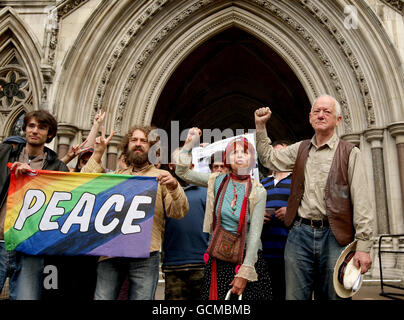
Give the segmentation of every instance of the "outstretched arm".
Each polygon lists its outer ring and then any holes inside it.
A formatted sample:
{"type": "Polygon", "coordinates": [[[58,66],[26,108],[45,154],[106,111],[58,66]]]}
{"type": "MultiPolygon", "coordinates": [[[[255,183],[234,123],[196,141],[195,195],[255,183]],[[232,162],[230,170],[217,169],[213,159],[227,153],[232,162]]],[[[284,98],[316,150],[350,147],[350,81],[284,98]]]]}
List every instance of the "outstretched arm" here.
{"type": "Polygon", "coordinates": [[[256,129],[258,131],[264,131],[266,130],[266,126],[267,120],[268,122],[270,118],[272,113],[269,107],[264,107],[256,110],[254,114],[256,129]]]}
{"type": "Polygon", "coordinates": [[[102,112],[102,110],[100,109],[95,116],[94,119],[93,125],[87,138],[83,148],[85,148],[87,147],[92,148],[94,146],[97,135],[100,127],[104,120],[106,112],[102,112]]]}
{"type": "Polygon", "coordinates": [[[63,163],[67,164],[71,161],[77,156],[81,153],[86,151],[94,147],[95,140],[100,126],[102,123],[105,117],[105,112],[102,113],[102,110],[99,110],[95,116],[94,118],[94,122],[89,134],[86,140],[82,143],[71,147],[69,151],[61,158],[60,159],[63,163]]]}
{"type": "Polygon", "coordinates": [[[92,146],[84,147],[87,142],[87,138],[82,144],[73,146],[70,149],[60,160],[64,163],[67,164],[82,152],[84,152],[92,148],[92,146]]]}
{"type": "Polygon", "coordinates": [[[271,141],[267,135],[266,126],[267,121],[270,119],[272,112],[268,107],[257,109],[254,114],[256,129],[256,148],[259,159],[262,164],[267,168],[271,170],[280,171],[292,171],[295,163],[298,150],[300,144],[298,143],[289,146],[285,149],[279,150],[274,150],[271,144],[271,141]]]}
{"type": "Polygon", "coordinates": [[[179,155],[179,161],[176,167],[176,174],[185,181],[192,184],[204,187],[207,187],[208,182],[210,173],[202,172],[198,172],[191,170],[189,166],[191,162],[192,158],[191,153],[194,146],[199,142],[201,131],[199,128],[191,128],[188,133],[188,135],[184,145],[179,155]]]}
{"type": "Polygon", "coordinates": [[[105,135],[105,129],[103,125],[102,127],[102,131],[101,136],[100,136],[95,139],[94,150],[94,151],[92,155],[87,163],[81,170],[81,172],[85,172],[89,173],[94,172],[95,169],[96,171],[97,172],[102,172],[101,161],[103,155],[108,145],[114,134],[114,130],[106,139],[105,135]]]}

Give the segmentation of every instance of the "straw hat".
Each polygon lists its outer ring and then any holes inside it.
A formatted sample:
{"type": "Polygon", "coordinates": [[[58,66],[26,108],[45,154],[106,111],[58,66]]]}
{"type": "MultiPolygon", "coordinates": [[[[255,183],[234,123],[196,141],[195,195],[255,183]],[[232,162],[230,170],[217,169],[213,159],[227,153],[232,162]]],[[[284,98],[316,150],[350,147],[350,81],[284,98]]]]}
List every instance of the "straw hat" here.
{"type": "Polygon", "coordinates": [[[334,268],[333,279],[334,288],[338,296],[342,298],[347,298],[351,297],[358,292],[362,284],[362,278],[361,269],[354,266],[352,257],[355,255],[357,240],[355,241],[349,244],[341,253],[338,259],[334,268]]]}

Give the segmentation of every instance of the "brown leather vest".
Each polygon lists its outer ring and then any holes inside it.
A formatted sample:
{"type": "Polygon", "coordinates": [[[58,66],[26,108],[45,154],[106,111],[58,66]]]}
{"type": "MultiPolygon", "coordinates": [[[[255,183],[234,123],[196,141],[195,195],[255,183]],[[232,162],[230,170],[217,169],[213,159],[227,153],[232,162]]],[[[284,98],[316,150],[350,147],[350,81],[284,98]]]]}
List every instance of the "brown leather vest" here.
{"type": "MultiPolygon", "coordinates": [[[[348,166],[350,153],[354,145],[343,140],[340,140],[332,162],[325,189],[325,195],[326,209],[330,226],[333,233],[337,241],[341,245],[346,245],[353,241],[354,237],[353,214],[348,177],[348,166]]],[[[311,140],[303,140],[299,148],[298,153],[292,175],[291,189],[285,219],[285,225],[289,227],[293,222],[296,216],[304,191],[304,171],[311,145],[311,140]]]]}

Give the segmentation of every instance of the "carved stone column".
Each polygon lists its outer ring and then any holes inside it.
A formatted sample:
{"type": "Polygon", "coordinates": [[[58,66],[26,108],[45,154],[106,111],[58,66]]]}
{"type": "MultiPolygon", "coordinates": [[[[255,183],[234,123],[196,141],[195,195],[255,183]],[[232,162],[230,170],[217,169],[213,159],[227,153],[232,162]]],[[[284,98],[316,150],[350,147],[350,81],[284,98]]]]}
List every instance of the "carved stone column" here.
{"type": "Polygon", "coordinates": [[[107,162],[106,167],[111,170],[116,170],[117,158],[119,150],[119,148],[123,138],[122,136],[114,136],[111,140],[108,146],[107,153],[107,162]]]}
{"type": "Polygon", "coordinates": [[[383,137],[383,129],[371,129],[366,131],[364,135],[367,140],[371,145],[372,160],[373,166],[373,171],[375,190],[376,213],[378,230],[377,231],[378,234],[386,234],[390,233],[389,223],[389,219],[387,203],[387,196],[385,178],[384,170],[383,151],[382,143],[383,137]]]}
{"type": "Polygon", "coordinates": [[[348,142],[352,143],[356,146],[359,147],[360,143],[360,134],[348,134],[341,136],[341,140],[342,139],[348,142]]]}
{"type": "Polygon", "coordinates": [[[391,124],[388,128],[390,133],[395,139],[397,151],[400,180],[401,190],[401,196],[403,207],[404,209],[404,122],[398,122],[391,124]]]}
{"type": "Polygon", "coordinates": [[[76,134],[78,130],[77,127],[67,124],[59,124],[58,126],[58,130],[57,134],[58,138],[57,153],[59,158],[63,157],[68,151],[70,146],[70,142],[71,140],[76,134]]]}

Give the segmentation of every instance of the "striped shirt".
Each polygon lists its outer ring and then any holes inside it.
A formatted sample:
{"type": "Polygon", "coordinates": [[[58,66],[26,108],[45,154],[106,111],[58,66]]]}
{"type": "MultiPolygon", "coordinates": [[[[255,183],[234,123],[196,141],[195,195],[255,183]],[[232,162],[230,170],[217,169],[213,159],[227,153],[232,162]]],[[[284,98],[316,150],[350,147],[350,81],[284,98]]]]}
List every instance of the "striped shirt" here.
{"type": "MultiPolygon", "coordinates": [[[[288,230],[285,226],[283,222],[274,216],[272,216],[269,222],[264,223],[262,231],[261,238],[263,249],[263,254],[264,258],[283,258],[284,249],[285,247],[288,234],[288,230]]],[[[261,183],[267,191],[266,208],[271,208],[278,209],[282,207],[286,207],[290,193],[291,179],[291,173],[288,176],[282,179],[275,184],[275,179],[272,175],[261,180],[261,183]]]]}

